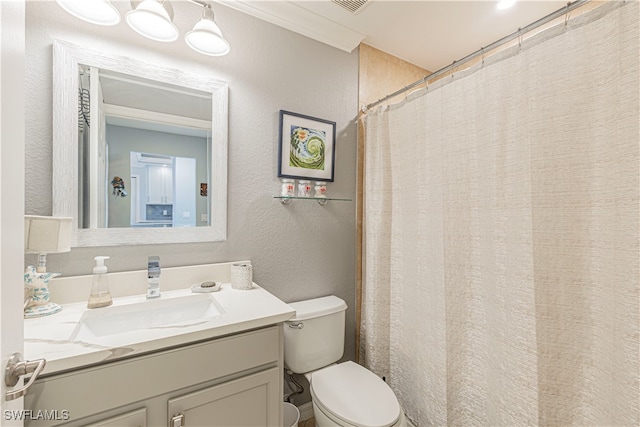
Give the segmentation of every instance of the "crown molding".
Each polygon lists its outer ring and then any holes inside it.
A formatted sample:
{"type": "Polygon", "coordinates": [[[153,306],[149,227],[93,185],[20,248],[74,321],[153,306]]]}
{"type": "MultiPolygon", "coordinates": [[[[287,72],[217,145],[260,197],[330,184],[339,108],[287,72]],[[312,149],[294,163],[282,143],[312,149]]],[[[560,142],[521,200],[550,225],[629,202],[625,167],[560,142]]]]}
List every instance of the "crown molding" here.
{"type": "Polygon", "coordinates": [[[308,10],[292,1],[257,1],[235,0],[216,0],[218,3],[279,26],[341,50],[348,52],[352,52],[366,36],[343,26],[333,21],[308,10]]]}

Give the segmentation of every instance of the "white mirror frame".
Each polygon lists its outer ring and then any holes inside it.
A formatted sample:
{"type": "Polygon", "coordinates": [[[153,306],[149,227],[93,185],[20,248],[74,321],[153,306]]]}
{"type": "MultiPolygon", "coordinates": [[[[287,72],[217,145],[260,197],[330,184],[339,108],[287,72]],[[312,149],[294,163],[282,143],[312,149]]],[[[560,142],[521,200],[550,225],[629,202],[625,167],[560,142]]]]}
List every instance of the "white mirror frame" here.
{"type": "Polygon", "coordinates": [[[73,217],[72,247],[136,245],[217,241],[226,240],[227,224],[227,173],[228,139],[228,86],[226,82],[179,70],[145,63],[128,57],[107,55],[103,52],[77,46],[67,42],[55,40],[53,46],[53,216],[73,217]],[[104,228],[78,229],[78,188],[78,64],[92,66],[212,93],[212,126],[211,173],[209,179],[210,215],[210,226],[171,228],[104,228]]]}

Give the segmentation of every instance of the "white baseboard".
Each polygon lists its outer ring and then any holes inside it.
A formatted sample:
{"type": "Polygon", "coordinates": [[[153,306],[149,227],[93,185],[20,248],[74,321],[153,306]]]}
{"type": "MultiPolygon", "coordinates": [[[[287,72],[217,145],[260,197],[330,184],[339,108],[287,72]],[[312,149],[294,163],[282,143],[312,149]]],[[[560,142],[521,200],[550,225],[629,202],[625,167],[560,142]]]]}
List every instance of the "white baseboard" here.
{"type": "Polygon", "coordinates": [[[312,402],[309,402],[297,407],[300,413],[300,421],[304,421],[310,419],[314,416],[312,402]]]}

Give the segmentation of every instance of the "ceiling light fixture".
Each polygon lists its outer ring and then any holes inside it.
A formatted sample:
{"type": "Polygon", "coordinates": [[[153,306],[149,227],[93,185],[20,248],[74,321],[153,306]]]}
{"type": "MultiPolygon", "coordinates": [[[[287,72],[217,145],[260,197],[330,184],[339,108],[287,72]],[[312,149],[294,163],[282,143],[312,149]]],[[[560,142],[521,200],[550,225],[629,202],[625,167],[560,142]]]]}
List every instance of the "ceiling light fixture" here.
{"type": "MultiPolygon", "coordinates": [[[[163,42],[173,42],[179,37],[179,30],[173,22],[174,12],[169,0],[130,0],[132,10],[126,13],[125,18],[128,25],[137,33],[152,40],[163,42]]],[[[189,47],[202,54],[212,56],[219,56],[226,55],[230,50],[230,45],[223,36],[220,29],[214,20],[214,13],[208,1],[202,0],[186,0],[203,8],[202,17],[185,36],[185,41],[189,47]]],[[[120,21],[120,12],[111,4],[110,0],[57,0],[58,4],[66,11],[74,16],[89,22],[100,25],[117,25],[120,21]]]]}
{"type": "Polygon", "coordinates": [[[203,4],[203,12],[201,20],[197,22],[192,30],[186,34],[185,39],[186,43],[194,50],[200,53],[211,56],[219,56],[226,55],[230,50],[230,45],[223,37],[220,29],[214,20],[214,13],[209,4],[203,4]]]}
{"type": "Polygon", "coordinates": [[[57,2],[65,11],[78,18],[94,24],[106,26],[115,25],[120,22],[120,15],[117,9],[113,6],[109,0],[57,0],[57,2]]]}
{"type": "Polygon", "coordinates": [[[162,0],[145,0],[141,2],[132,0],[131,3],[134,9],[128,12],[125,17],[128,24],[134,31],[143,36],[156,41],[165,42],[170,42],[174,41],[178,38],[179,32],[177,28],[173,23],[173,9],[170,2],[162,0]]]}

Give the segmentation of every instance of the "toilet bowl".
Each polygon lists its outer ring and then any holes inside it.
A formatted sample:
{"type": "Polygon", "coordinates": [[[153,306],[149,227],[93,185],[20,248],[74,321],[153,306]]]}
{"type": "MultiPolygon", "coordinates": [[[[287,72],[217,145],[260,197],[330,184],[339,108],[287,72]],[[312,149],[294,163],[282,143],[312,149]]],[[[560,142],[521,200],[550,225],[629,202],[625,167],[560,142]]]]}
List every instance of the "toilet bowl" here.
{"type": "Polygon", "coordinates": [[[403,427],[407,425],[402,409],[393,391],[383,380],[364,367],[351,361],[335,364],[342,356],[344,349],[344,322],[346,303],[338,297],[330,296],[288,304],[296,310],[296,316],[285,323],[284,329],[285,343],[285,366],[295,373],[304,374],[309,381],[315,421],[317,426],[370,427],[403,427]]]}
{"type": "Polygon", "coordinates": [[[358,364],[348,361],[319,370],[310,374],[310,378],[312,402],[317,425],[321,427],[327,426],[382,427],[400,427],[406,425],[403,413],[395,395],[389,386],[381,379],[370,371],[358,364]]]}

